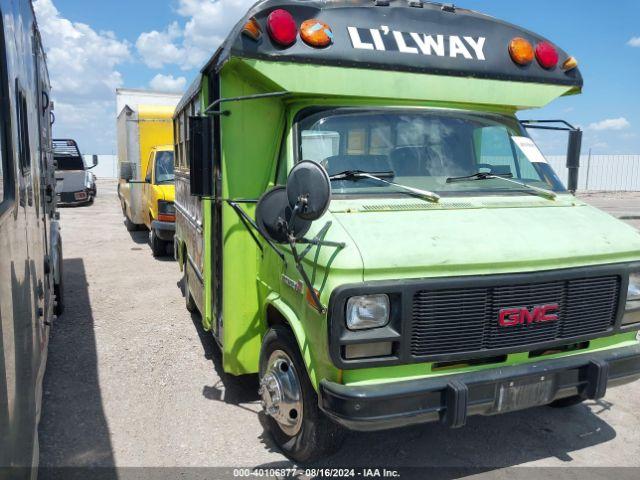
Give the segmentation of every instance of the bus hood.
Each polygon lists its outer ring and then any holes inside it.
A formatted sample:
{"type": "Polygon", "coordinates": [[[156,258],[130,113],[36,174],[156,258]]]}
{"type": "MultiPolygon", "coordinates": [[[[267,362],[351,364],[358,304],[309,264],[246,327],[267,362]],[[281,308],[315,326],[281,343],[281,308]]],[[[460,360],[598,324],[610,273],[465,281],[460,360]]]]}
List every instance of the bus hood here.
{"type": "Polygon", "coordinates": [[[343,212],[333,210],[333,215],[359,252],[362,259],[364,280],[488,274],[555,269],[640,260],[640,233],[630,226],[593,207],[580,203],[569,203],[564,206],[549,207],[448,209],[425,211],[343,212]]]}
{"type": "Polygon", "coordinates": [[[74,170],[70,171],[56,171],[55,173],[56,179],[60,185],[58,191],[64,193],[71,193],[80,191],[89,188],[91,184],[91,176],[90,172],[82,170],[74,170]]]}

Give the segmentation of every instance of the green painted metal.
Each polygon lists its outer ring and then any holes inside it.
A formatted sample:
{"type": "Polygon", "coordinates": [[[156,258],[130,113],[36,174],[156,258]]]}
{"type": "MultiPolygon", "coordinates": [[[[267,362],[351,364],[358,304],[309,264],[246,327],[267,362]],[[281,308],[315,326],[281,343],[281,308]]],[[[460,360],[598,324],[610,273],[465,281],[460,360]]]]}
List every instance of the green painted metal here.
{"type": "Polygon", "coordinates": [[[593,352],[625,347],[637,344],[634,332],[609,337],[595,340],[590,343],[589,349],[575,352],[551,355],[535,358],[530,358],[528,353],[510,354],[505,362],[498,364],[460,367],[438,370],[433,368],[433,364],[417,364],[394,367],[385,367],[373,369],[365,369],[345,371],[343,378],[345,384],[362,385],[432,377],[485,370],[498,367],[503,368],[515,365],[538,362],[558,358],[579,355],[588,352],[593,352]]]}
{"type": "Polygon", "coordinates": [[[498,105],[516,110],[542,107],[557,98],[572,92],[572,87],[519,82],[477,79],[385,71],[312,65],[302,65],[298,63],[274,62],[247,59],[242,61],[249,67],[278,85],[279,89],[314,96],[325,96],[364,97],[380,99],[385,98],[395,102],[404,100],[438,102],[445,104],[457,104],[498,105]]]}
{"type": "MultiPolygon", "coordinates": [[[[303,264],[326,306],[332,291],[340,285],[365,281],[525,272],[640,260],[640,236],[634,229],[568,195],[561,195],[554,201],[532,196],[502,197],[444,198],[438,206],[414,199],[334,199],[329,212],[314,224],[307,237],[314,237],[330,222],[324,239],[344,243],[346,248],[313,247],[303,264]]],[[[514,114],[517,109],[541,106],[568,91],[563,87],[432,76],[247,60],[231,59],[220,72],[221,97],[225,98],[288,90],[292,96],[221,104],[231,115],[221,117],[222,199],[256,199],[275,183],[278,161],[285,162],[283,169],[289,171],[294,164],[292,128],[294,115],[302,108],[320,105],[445,107],[514,114]]],[[[285,264],[265,243],[261,251],[235,212],[223,201],[223,365],[226,372],[237,375],[257,372],[262,335],[266,332],[268,316],[278,311],[294,331],[314,387],[323,379],[348,383],[374,383],[444,374],[428,363],[342,372],[335,368],[328,355],[327,315],[318,313],[307,300],[303,290],[289,285],[301,281],[288,247],[280,247],[286,258],[285,264]]],[[[205,281],[206,297],[205,328],[212,327],[212,265],[211,200],[205,200],[205,281]]],[[[624,346],[636,342],[634,333],[594,340],[587,351],[624,346]]],[[[501,366],[533,361],[525,354],[513,354],[501,366]]],[[[447,374],[493,367],[487,365],[446,370],[447,374]]],[[[243,203],[244,211],[254,217],[255,206],[243,203]]],[[[213,101],[209,95],[203,95],[203,106],[213,101]]]]}

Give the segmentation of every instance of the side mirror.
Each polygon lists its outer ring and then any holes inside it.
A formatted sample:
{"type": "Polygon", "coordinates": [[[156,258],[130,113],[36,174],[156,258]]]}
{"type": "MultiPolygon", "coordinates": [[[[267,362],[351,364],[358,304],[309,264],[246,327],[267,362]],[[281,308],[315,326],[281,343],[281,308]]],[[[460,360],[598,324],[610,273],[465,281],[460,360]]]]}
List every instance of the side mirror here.
{"type": "Polygon", "coordinates": [[[189,117],[188,122],[188,126],[190,134],[190,143],[188,155],[190,174],[190,188],[192,196],[201,197],[213,196],[213,153],[212,130],[212,122],[211,117],[199,117],[189,117]]]}
{"type": "Polygon", "coordinates": [[[134,165],[132,163],[128,162],[124,162],[120,164],[120,178],[125,181],[130,182],[134,177],[133,169],[134,165]]]}
{"type": "Polygon", "coordinates": [[[568,190],[572,192],[576,192],[578,185],[578,178],[583,134],[582,130],[578,129],[569,131],[569,136],[567,156],[568,180],[568,190]]]}
{"type": "Polygon", "coordinates": [[[287,187],[278,186],[264,194],[258,203],[256,213],[256,222],[261,233],[268,239],[276,243],[290,243],[296,240],[300,240],[310,229],[312,222],[322,217],[329,207],[331,196],[331,185],[329,176],[325,169],[316,162],[304,161],[297,164],[292,170],[287,181],[287,187]]]}
{"type": "Polygon", "coordinates": [[[98,155],[93,155],[92,158],[93,162],[93,166],[95,167],[97,166],[99,162],[98,157],[98,155]]]}

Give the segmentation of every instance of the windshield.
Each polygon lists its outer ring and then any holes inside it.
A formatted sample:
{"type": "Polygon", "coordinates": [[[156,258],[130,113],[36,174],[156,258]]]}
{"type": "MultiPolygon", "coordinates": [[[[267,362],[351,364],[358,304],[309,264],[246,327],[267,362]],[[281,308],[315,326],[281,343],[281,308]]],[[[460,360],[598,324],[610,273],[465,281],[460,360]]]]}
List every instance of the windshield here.
{"type": "MultiPolygon", "coordinates": [[[[565,192],[564,187],[533,142],[526,135],[516,118],[497,115],[455,111],[421,110],[392,110],[362,111],[345,108],[318,113],[308,116],[299,122],[299,160],[312,160],[322,164],[331,176],[347,171],[359,171],[391,175],[395,183],[447,195],[476,195],[514,193],[531,195],[531,191],[521,185],[512,184],[493,178],[448,183],[447,178],[473,175],[481,171],[506,177],[541,188],[565,192]]],[[[397,193],[397,188],[369,179],[350,178],[333,181],[333,194],[377,195],[397,193]]]]}
{"type": "Polygon", "coordinates": [[[174,153],[170,151],[161,151],[156,154],[155,177],[156,184],[167,183],[173,183],[175,179],[174,172],[174,153]]]}
{"type": "Polygon", "coordinates": [[[74,156],[55,156],[54,159],[57,165],[56,169],[60,171],[85,170],[85,165],[82,157],[74,156]]]}

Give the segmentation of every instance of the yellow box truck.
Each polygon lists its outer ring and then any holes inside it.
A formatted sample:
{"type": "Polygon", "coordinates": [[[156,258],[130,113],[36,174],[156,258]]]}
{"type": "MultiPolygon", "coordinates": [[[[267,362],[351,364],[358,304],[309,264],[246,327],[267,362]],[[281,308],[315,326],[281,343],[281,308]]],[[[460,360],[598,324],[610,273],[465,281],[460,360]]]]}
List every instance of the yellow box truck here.
{"type": "Polygon", "coordinates": [[[127,229],[132,231],[144,228],[148,229],[151,248],[154,256],[162,256],[169,253],[175,231],[173,133],[172,119],[175,107],[180,97],[176,95],[136,90],[117,90],[118,113],[117,123],[119,176],[118,193],[127,229]]]}

